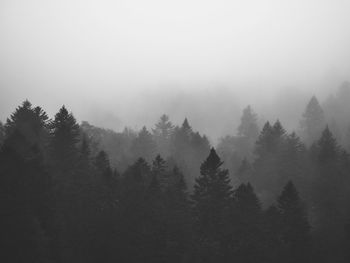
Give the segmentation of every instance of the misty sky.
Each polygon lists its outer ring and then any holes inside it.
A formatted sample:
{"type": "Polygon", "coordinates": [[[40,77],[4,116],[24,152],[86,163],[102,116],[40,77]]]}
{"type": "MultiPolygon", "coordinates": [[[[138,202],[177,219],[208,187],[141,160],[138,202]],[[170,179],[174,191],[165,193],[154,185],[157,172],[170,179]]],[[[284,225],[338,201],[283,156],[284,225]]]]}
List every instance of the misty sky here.
{"type": "MultiPolygon", "coordinates": [[[[123,126],[139,127],[143,124],[150,126],[163,113],[168,113],[177,124],[187,115],[195,128],[207,133],[213,138],[232,131],[243,107],[248,103],[261,113],[261,119],[278,118],[277,107],[299,105],[291,102],[302,103],[314,93],[324,96],[343,81],[350,79],[350,0],[247,0],[243,1],[225,0],[175,0],[107,0],[0,0],[0,119],[4,120],[20,102],[27,98],[36,105],[41,105],[52,116],[63,103],[74,112],[79,121],[84,119],[101,126],[119,129],[123,126]]],[[[300,106],[280,114],[294,119],[303,110],[300,106]]]]}

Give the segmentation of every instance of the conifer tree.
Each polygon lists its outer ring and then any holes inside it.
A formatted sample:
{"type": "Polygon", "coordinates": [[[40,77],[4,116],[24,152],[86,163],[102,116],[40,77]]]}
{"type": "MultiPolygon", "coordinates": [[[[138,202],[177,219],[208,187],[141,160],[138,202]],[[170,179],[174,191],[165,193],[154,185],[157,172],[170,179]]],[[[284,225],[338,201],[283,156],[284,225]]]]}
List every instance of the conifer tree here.
{"type": "Polygon", "coordinates": [[[251,176],[253,171],[252,170],[252,166],[250,162],[245,158],[244,158],[241,163],[239,167],[236,172],[236,176],[239,181],[239,182],[244,183],[248,182],[250,180],[250,176],[251,176]]]}
{"type": "Polygon", "coordinates": [[[64,105],[62,106],[59,111],[50,125],[51,131],[51,141],[50,143],[52,156],[55,162],[59,164],[63,169],[69,169],[75,166],[76,161],[78,156],[77,144],[79,141],[80,130],[75,118],[74,118],[73,114],[68,112],[64,105]]]}
{"type": "Polygon", "coordinates": [[[157,144],[157,148],[159,153],[163,156],[167,157],[170,153],[170,141],[174,130],[174,126],[169,119],[168,115],[163,114],[157,124],[156,124],[154,129],[152,129],[156,144],[157,144]]]}
{"type": "Polygon", "coordinates": [[[234,251],[231,257],[240,262],[256,262],[260,260],[263,253],[261,245],[262,239],[262,211],[261,204],[250,183],[246,184],[242,184],[235,190],[233,195],[234,201],[234,208],[232,212],[232,222],[234,230],[232,240],[232,247],[234,251]]]}
{"type": "Polygon", "coordinates": [[[277,120],[272,127],[267,121],[256,143],[255,150],[256,158],[253,164],[253,171],[251,179],[251,182],[254,186],[261,197],[263,202],[270,204],[273,202],[278,194],[280,188],[285,182],[285,162],[283,153],[285,149],[286,141],[286,133],[280,122],[277,120]]]}
{"type": "Polygon", "coordinates": [[[229,210],[232,203],[232,189],[228,175],[228,170],[221,169],[222,162],[213,147],[208,157],[202,164],[200,168],[200,176],[196,180],[192,197],[195,220],[195,226],[197,234],[197,240],[199,243],[200,255],[203,257],[202,260],[208,260],[208,262],[213,262],[220,259],[218,255],[224,251],[228,244],[227,243],[229,216],[229,210]]]}
{"type": "Polygon", "coordinates": [[[137,137],[133,142],[132,149],[131,149],[133,154],[135,158],[143,158],[148,161],[151,161],[154,157],[156,149],[156,145],[153,138],[151,133],[147,130],[145,126],[144,126],[139,133],[137,137]]]}
{"type": "Polygon", "coordinates": [[[307,145],[311,145],[313,142],[319,138],[326,125],[325,119],[324,112],[315,96],[313,96],[309,102],[303,115],[303,117],[300,123],[301,131],[301,136],[303,140],[307,145]]]}
{"type": "Polygon", "coordinates": [[[248,138],[254,142],[258,137],[259,133],[259,128],[257,122],[257,116],[253,111],[250,105],[243,110],[242,118],[241,116],[241,122],[238,128],[238,135],[241,136],[248,138]]]}
{"type": "Polygon", "coordinates": [[[181,262],[184,258],[188,257],[191,252],[191,246],[193,234],[192,227],[191,209],[187,191],[187,187],[182,172],[175,166],[169,175],[170,181],[164,195],[165,201],[165,210],[166,232],[166,254],[169,262],[181,262]]]}
{"type": "Polygon", "coordinates": [[[282,227],[282,241],[287,245],[288,249],[288,253],[285,260],[289,262],[308,262],[309,244],[309,235],[310,227],[304,207],[297,191],[293,183],[289,181],[284,188],[281,194],[278,199],[278,207],[281,219],[282,227]]]}
{"type": "Polygon", "coordinates": [[[261,156],[263,155],[270,150],[272,144],[273,138],[273,129],[269,122],[266,122],[260,134],[256,143],[255,149],[254,151],[256,155],[261,156]]]}
{"type": "Polygon", "coordinates": [[[48,122],[49,120],[47,114],[39,107],[33,108],[31,103],[27,99],[18,107],[16,109],[7,120],[5,126],[5,137],[9,137],[13,134],[16,133],[24,138],[26,142],[27,147],[23,147],[23,145],[17,144],[13,144],[17,151],[24,155],[30,155],[31,148],[35,147],[39,149],[43,154],[47,141],[48,129],[48,122]]]}

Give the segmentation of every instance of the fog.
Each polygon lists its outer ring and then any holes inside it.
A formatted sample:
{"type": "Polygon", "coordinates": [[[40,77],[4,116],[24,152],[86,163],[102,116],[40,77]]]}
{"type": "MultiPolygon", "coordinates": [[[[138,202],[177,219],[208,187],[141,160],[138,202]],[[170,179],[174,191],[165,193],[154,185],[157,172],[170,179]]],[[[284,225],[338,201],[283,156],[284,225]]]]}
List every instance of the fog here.
{"type": "Polygon", "coordinates": [[[272,0],[226,1],[222,0],[210,1],[180,0],[176,1],[152,0],[148,1],[66,0],[59,1],[37,0],[1,0],[0,8],[0,119],[4,120],[22,100],[29,99],[34,105],[40,105],[52,116],[63,103],[72,110],[79,121],[86,120],[96,125],[121,130],[125,125],[139,129],[144,123],[150,128],[162,113],[168,114],[173,122],[180,123],[187,116],[194,128],[206,133],[214,142],[219,136],[234,132],[242,109],[248,104],[252,105],[261,120],[280,118],[287,128],[295,127],[306,103],[314,93],[322,101],[344,81],[350,79],[350,19],[348,14],[350,2],[345,0],[324,0],[294,1],[272,0]]]}

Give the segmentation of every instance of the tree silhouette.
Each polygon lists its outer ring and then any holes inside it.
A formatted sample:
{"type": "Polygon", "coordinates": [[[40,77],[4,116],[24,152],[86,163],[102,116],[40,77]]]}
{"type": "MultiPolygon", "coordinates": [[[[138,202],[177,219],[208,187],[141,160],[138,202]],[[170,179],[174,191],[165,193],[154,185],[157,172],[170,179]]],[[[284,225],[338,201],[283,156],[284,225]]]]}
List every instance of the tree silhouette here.
{"type": "Polygon", "coordinates": [[[326,125],[325,120],[324,112],[315,96],[313,96],[309,102],[303,115],[303,117],[300,123],[301,132],[303,140],[307,145],[311,145],[313,142],[319,138],[322,132],[326,125]]]}
{"type": "Polygon", "coordinates": [[[194,205],[195,225],[197,232],[200,251],[205,253],[201,253],[201,259],[210,262],[214,260],[218,260],[218,255],[226,248],[228,223],[229,219],[229,211],[232,200],[232,189],[228,175],[228,170],[221,169],[222,163],[214,148],[212,148],[208,157],[202,164],[200,168],[200,176],[196,180],[194,187],[194,191],[191,197],[194,205]]]}

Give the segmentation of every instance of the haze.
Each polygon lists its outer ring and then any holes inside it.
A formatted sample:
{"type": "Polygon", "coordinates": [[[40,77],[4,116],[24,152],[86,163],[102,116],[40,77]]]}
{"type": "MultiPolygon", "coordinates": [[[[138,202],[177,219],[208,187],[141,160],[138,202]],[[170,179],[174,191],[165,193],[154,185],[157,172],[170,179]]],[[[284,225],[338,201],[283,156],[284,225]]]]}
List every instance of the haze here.
{"type": "Polygon", "coordinates": [[[0,119],[4,120],[20,102],[27,98],[35,105],[40,105],[52,116],[63,103],[73,111],[78,120],[86,120],[94,124],[119,130],[126,125],[139,128],[144,124],[150,127],[162,113],[167,113],[175,123],[182,122],[184,117],[188,117],[192,125],[210,136],[214,140],[225,133],[234,132],[242,108],[250,103],[263,119],[282,117],[287,127],[294,127],[303,109],[297,105],[304,105],[313,93],[323,99],[343,81],[350,79],[350,2],[345,0],[293,0],[204,1],[186,0],[169,1],[153,0],[146,1],[138,0],[119,1],[67,0],[56,1],[40,0],[1,0],[0,8],[0,119]]]}

